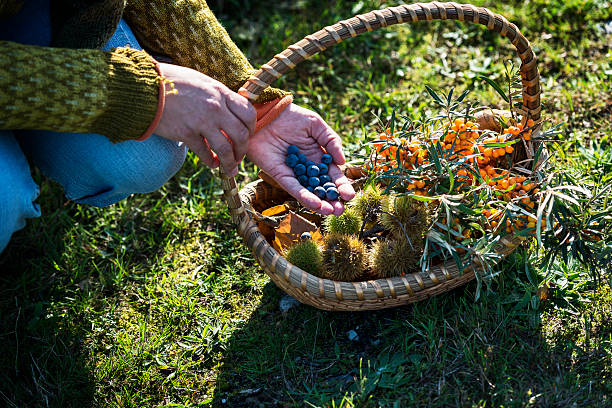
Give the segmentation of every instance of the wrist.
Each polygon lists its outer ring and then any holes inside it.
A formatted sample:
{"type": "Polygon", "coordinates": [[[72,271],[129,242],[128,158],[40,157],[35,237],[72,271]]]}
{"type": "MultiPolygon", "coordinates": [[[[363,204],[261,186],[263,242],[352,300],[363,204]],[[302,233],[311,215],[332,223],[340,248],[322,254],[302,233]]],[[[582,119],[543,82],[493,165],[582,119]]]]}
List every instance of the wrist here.
{"type": "Polygon", "coordinates": [[[143,135],[136,139],[135,140],[141,141],[145,140],[151,136],[158,125],[161,119],[164,110],[165,104],[166,89],[165,82],[165,78],[163,75],[160,64],[159,62],[152,58],[156,70],[158,74],[159,88],[157,110],[152,122],[143,134],[143,135]]]}
{"type": "Polygon", "coordinates": [[[260,103],[255,103],[254,106],[257,112],[257,121],[254,133],[256,133],[276,119],[280,114],[285,109],[293,102],[293,96],[290,94],[279,98],[274,99],[268,102],[260,103]]]}

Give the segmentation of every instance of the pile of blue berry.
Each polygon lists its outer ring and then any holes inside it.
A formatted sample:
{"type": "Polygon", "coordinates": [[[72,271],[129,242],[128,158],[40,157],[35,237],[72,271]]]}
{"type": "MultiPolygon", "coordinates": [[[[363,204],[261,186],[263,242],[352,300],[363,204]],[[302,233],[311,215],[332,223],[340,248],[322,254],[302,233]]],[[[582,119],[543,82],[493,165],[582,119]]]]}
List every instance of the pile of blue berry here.
{"type": "Polygon", "coordinates": [[[336,185],[332,181],[328,174],[329,166],[332,162],[332,156],[328,154],[323,154],[321,158],[321,163],[317,164],[306,158],[305,154],[301,153],[296,145],[290,145],[287,152],[286,164],[292,169],[300,184],[316,195],[321,199],[336,200],[339,195],[336,185]]]}

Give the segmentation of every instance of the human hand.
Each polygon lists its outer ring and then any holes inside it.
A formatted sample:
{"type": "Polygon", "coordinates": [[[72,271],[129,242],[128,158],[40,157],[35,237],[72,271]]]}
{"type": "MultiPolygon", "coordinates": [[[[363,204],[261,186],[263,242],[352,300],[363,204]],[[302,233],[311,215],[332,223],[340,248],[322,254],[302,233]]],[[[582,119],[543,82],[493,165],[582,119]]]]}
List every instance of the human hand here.
{"type": "Polygon", "coordinates": [[[226,175],[233,176],[237,174],[237,166],[242,160],[247,151],[249,137],[254,131],[256,120],[256,109],[243,97],[233,92],[221,83],[197,71],[176,65],[160,63],[161,74],[173,83],[176,92],[167,92],[162,117],[154,133],[168,139],[184,142],[200,159],[204,164],[212,168],[221,165],[226,175]]]}
{"type": "Polygon", "coordinates": [[[291,168],[285,164],[288,146],[293,144],[299,147],[301,153],[305,154],[309,160],[319,163],[324,149],[333,157],[333,163],[329,165],[329,175],[338,188],[339,195],[347,201],[354,197],[355,191],[347,178],[337,166],[345,163],[340,137],[331,129],[319,115],[307,109],[291,104],[276,119],[259,131],[249,139],[247,157],[268,174],[284,189],[306,207],[324,215],[334,214],[339,216],[344,210],[344,205],[338,201],[328,202],[322,200],[299,184],[291,168]]]}

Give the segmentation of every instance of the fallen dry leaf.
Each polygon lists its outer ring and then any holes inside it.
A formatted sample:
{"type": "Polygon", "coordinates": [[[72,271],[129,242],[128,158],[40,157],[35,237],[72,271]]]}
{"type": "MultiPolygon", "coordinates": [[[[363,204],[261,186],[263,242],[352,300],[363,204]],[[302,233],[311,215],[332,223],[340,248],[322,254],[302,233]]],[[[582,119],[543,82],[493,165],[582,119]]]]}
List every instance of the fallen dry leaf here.
{"type": "Polygon", "coordinates": [[[314,241],[321,242],[322,240],[322,236],[317,225],[292,211],[289,211],[288,215],[281,221],[279,227],[274,231],[275,235],[273,245],[275,249],[282,253],[287,249],[300,241],[301,234],[305,232],[310,232],[314,241]]]}

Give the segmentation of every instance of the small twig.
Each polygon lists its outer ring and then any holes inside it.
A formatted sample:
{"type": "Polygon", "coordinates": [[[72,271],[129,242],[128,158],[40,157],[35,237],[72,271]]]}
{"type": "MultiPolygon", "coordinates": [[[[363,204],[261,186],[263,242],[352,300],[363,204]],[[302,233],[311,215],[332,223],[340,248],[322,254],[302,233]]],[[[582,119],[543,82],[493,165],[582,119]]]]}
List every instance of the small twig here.
{"type": "Polygon", "coordinates": [[[382,211],[380,212],[388,215],[394,219],[398,224],[402,230],[412,250],[414,250],[415,249],[403,225],[399,220],[399,219],[392,214],[391,214],[388,212],[382,211]]]}
{"type": "Polygon", "coordinates": [[[384,227],[380,224],[376,224],[375,226],[364,232],[362,234],[360,238],[363,239],[368,238],[377,234],[383,231],[384,231],[384,227]]]}

